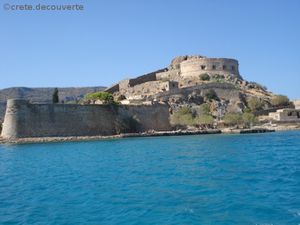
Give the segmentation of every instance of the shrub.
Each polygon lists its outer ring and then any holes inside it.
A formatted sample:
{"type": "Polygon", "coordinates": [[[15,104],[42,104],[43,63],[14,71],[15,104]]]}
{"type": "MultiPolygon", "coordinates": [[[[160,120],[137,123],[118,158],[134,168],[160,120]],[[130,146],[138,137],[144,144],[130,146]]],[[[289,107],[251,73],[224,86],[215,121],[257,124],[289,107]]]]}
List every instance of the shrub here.
{"type": "Polygon", "coordinates": [[[176,125],[181,125],[185,126],[188,125],[192,125],[194,124],[192,112],[190,108],[186,107],[182,107],[171,115],[171,124],[176,125]]]}
{"type": "Polygon", "coordinates": [[[215,91],[216,90],[210,89],[209,89],[207,93],[206,92],[205,97],[209,100],[214,100],[212,99],[217,100],[218,100],[218,97],[215,91]]]}
{"type": "Polygon", "coordinates": [[[242,122],[242,114],[240,113],[228,113],[230,114],[226,114],[223,119],[225,124],[232,126],[241,124],[242,122]]]}
{"type": "Polygon", "coordinates": [[[248,87],[251,88],[260,89],[266,91],[267,89],[267,87],[258,83],[254,82],[249,82],[248,87]]]}
{"type": "Polygon", "coordinates": [[[260,99],[255,97],[251,97],[247,102],[248,107],[250,108],[252,112],[254,112],[262,109],[264,105],[263,101],[260,99]]]}
{"type": "Polygon", "coordinates": [[[200,105],[200,111],[199,109],[200,113],[199,111],[200,114],[208,115],[212,112],[210,112],[210,108],[209,104],[205,103],[204,103],[200,105]]]}
{"type": "Polygon", "coordinates": [[[205,81],[209,81],[210,80],[210,76],[207,74],[202,74],[199,76],[200,80],[205,81]]]}
{"type": "Polygon", "coordinates": [[[271,104],[274,106],[285,106],[289,104],[289,98],[287,96],[281,95],[275,95],[277,96],[273,96],[271,100],[271,104]]]}
{"type": "Polygon", "coordinates": [[[114,100],[113,95],[111,93],[105,92],[97,92],[93,93],[89,93],[85,95],[85,99],[88,100],[100,100],[104,102],[106,104],[110,104],[115,103],[114,100]]]}
{"type": "Polygon", "coordinates": [[[213,79],[217,82],[223,82],[225,78],[225,76],[223,75],[218,74],[214,74],[213,77],[213,79]]]}
{"type": "Polygon", "coordinates": [[[195,124],[201,125],[205,125],[205,126],[209,125],[213,125],[214,119],[211,115],[200,115],[201,116],[197,116],[195,119],[195,124]]]}
{"type": "Polygon", "coordinates": [[[247,127],[249,127],[256,122],[256,118],[254,114],[253,113],[245,112],[242,114],[242,118],[243,124],[247,127]]]}

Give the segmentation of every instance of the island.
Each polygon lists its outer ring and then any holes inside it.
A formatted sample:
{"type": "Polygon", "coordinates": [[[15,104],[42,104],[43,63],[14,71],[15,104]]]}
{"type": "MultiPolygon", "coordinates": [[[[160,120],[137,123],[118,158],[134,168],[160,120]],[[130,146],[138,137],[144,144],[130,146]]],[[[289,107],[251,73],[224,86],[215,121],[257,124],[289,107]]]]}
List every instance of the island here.
{"type": "Polygon", "coordinates": [[[267,132],[269,131],[300,128],[300,116],[299,101],[290,101],[287,96],[272,93],[265,87],[255,82],[245,81],[239,71],[239,63],[236,59],[220,58],[210,58],[198,55],[192,56],[187,55],[175,57],[167,67],[130,79],[125,79],[110,87],[85,93],[72,98],[61,98],[63,93],[56,89],[56,100],[45,102],[36,102],[29,98],[16,98],[8,99],[1,134],[1,142],[17,142],[21,140],[39,141],[52,140],[71,140],[94,139],[113,137],[172,135],[195,134],[267,132]]]}

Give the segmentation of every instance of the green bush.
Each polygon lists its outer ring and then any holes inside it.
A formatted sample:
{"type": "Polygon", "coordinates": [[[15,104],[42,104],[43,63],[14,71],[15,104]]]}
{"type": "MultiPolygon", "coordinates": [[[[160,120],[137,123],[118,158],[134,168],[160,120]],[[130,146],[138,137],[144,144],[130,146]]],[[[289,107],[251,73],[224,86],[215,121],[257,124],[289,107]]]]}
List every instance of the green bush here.
{"type": "Polygon", "coordinates": [[[199,76],[200,80],[205,81],[209,81],[210,80],[210,76],[207,74],[202,74],[199,76]]]}
{"type": "Polygon", "coordinates": [[[201,112],[199,112],[202,116],[202,114],[207,115],[209,115],[211,113],[209,104],[208,103],[204,103],[200,105],[200,110],[199,111],[201,112]]]}
{"type": "Polygon", "coordinates": [[[240,113],[228,113],[230,114],[226,114],[223,119],[224,123],[230,126],[239,125],[242,123],[242,114],[240,113]]]}
{"type": "Polygon", "coordinates": [[[205,126],[209,125],[213,125],[214,119],[211,115],[207,115],[203,114],[205,115],[200,115],[195,118],[195,122],[194,123],[198,125],[205,125],[205,126]]]}
{"type": "Polygon", "coordinates": [[[206,92],[205,97],[209,100],[214,100],[212,99],[217,100],[218,100],[218,97],[215,91],[216,90],[210,89],[209,89],[207,93],[206,92]]]}
{"type": "Polygon", "coordinates": [[[256,122],[256,118],[254,114],[253,113],[245,112],[242,114],[242,118],[243,124],[247,127],[251,127],[251,125],[252,125],[256,122]]]}
{"type": "Polygon", "coordinates": [[[249,112],[245,112],[243,113],[230,113],[224,116],[223,120],[225,124],[229,125],[230,126],[243,125],[248,128],[252,126],[257,120],[254,114],[249,112]]]}
{"type": "Polygon", "coordinates": [[[287,96],[281,95],[275,95],[277,96],[273,96],[271,100],[271,104],[274,106],[285,106],[289,104],[289,98],[287,96]]]}
{"type": "Polygon", "coordinates": [[[252,112],[253,112],[263,109],[264,103],[261,99],[255,97],[251,97],[247,102],[248,107],[250,108],[252,112]]]}
{"type": "Polygon", "coordinates": [[[96,92],[94,93],[89,93],[85,95],[85,100],[95,100],[93,101],[99,100],[103,101],[106,104],[110,104],[115,103],[114,100],[113,95],[111,93],[105,92],[96,92]]]}
{"type": "Polygon", "coordinates": [[[171,119],[170,121],[172,125],[182,125],[184,126],[189,125],[193,125],[194,123],[194,121],[191,109],[187,107],[182,107],[171,115],[171,119]]]}

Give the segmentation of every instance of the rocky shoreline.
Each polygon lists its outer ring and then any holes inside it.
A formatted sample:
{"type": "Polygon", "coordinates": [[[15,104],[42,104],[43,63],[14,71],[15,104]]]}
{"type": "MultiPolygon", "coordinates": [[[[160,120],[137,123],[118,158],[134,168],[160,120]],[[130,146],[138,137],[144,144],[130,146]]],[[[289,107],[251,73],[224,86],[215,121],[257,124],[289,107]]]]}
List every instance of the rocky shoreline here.
{"type": "Polygon", "coordinates": [[[123,138],[138,137],[147,137],[170,136],[194,135],[215,134],[222,134],[220,133],[229,134],[239,134],[258,133],[275,132],[275,129],[255,128],[257,129],[225,129],[221,130],[217,129],[195,130],[187,130],[165,131],[155,131],[139,133],[131,133],[114,135],[106,136],[80,136],[58,137],[44,137],[24,138],[8,139],[4,139],[0,137],[0,144],[16,144],[39,143],[46,143],[65,142],[88,141],[106,140],[113,139],[123,138]]]}

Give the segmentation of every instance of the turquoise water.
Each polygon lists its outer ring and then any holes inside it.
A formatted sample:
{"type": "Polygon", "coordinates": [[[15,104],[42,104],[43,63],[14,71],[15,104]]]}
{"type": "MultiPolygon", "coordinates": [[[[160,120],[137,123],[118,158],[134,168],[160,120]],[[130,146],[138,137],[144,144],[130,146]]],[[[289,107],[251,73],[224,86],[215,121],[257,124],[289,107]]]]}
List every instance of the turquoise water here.
{"type": "Polygon", "coordinates": [[[72,143],[33,144],[21,145],[0,145],[0,224],[146,224],[275,224],[300,224],[300,132],[280,132],[278,133],[243,135],[215,135],[139,138],[72,143]]]}

